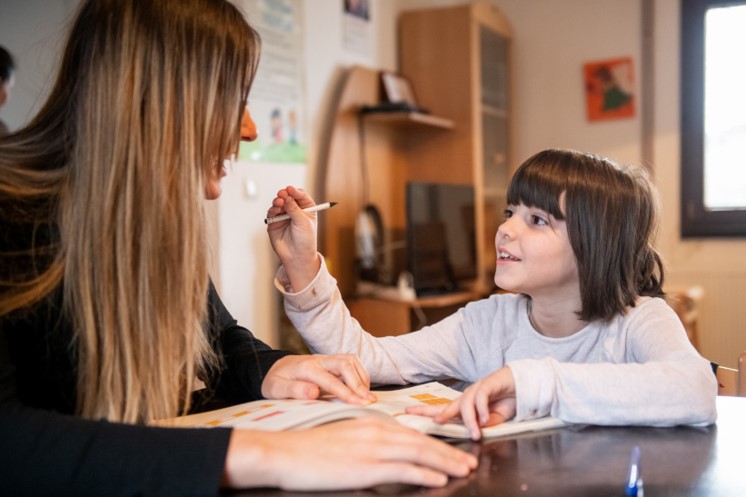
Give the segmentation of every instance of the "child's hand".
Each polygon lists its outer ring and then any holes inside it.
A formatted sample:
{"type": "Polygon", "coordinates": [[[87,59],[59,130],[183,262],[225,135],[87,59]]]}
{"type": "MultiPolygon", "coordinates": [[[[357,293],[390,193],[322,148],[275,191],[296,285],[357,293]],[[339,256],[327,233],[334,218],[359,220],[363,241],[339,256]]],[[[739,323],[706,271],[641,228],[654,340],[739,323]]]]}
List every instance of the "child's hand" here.
{"type": "Polygon", "coordinates": [[[480,427],[496,425],[514,417],[516,413],[515,382],[510,368],[506,366],[468,387],[461,396],[444,408],[416,407],[406,409],[408,413],[430,416],[438,423],[444,423],[460,414],[464,424],[469,431],[473,440],[481,439],[480,427]]]}
{"type": "Polygon", "coordinates": [[[289,185],[278,192],[271,207],[267,213],[267,217],[273,217],[282,214],[288,214],[292,219],[276,222],[268,225],[267,230],[273,249],[284,266],[294,291],[301,291],[311,282],[318,272],[320,265],[317,249],[316,214],[303,212],[302,209],[315,205],[313,199],[304,191],[289,185]]]}

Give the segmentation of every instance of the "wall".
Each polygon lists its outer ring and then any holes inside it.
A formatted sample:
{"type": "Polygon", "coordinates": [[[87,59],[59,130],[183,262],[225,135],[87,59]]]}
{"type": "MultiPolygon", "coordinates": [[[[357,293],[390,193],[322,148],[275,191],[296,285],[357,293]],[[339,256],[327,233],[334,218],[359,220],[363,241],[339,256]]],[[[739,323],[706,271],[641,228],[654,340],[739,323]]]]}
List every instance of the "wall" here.
{"type": "MultiPolygon", "coordinates": [[[[584,62],[626,55],[633,56],[638,74],[641,49],[640,37],[640,0],[619,1],[615,0],[493,0],[493,4],[497,5],[510,21],[514,32],[513,46],[514,110],[517,140],[513,158],[518,164],[537,151],[552,147],[572,148],[597,152],[624,161],[640,161],[640,118],[590,124],[586,119],[582,79],[582,66],[584,62]]],[[[459,0],[409,0],[406,9],[467,3],[459,0]]]]}
{"type": "Polygon", "coordinates": [[[11,130],[17,129],[38,111],[43,99],[51,88],[58,58],[59,49],[63,43],[68,21],[79,1],[76,0],[3,0],[0,9],[0,44],[10,51],[16,62],[15,85],[11,93],[11,100],[0,110],[0,114],[11,130]]]}

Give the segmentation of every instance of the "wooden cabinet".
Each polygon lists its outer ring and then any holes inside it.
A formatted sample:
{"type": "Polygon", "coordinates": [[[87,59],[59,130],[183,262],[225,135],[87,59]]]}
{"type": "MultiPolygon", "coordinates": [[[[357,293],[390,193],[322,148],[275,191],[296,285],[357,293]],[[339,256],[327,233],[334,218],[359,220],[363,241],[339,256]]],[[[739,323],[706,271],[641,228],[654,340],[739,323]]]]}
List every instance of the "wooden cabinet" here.
{"type": "MultiPolygon", "coordinates": [[[[328,137],[320,158],[317,201],[339,201],[339,207],[319,216],[320,247],[352,313],[366,329],[377,335],[403,333],[441,319],[467,303],[492,291],[495,262],[494,236],[505,206],[505,190],[510,173],[511,131],[510,60],[511,30],[503,15],[486,1],[468,5],[403,12],[400,19],[400,71],[411,82],[419,105],[429,110],[429,114],[405,112],[390,113],[360,112],[366,106],[374,106],[382,101],[379,71],[363,67],[352,67],[341,77],[331,118],[327,129],[328,137]],[[462,184],[474,186],[477,204],[474,215],[479,273],[473,284],[462,293],[406,301],[391,297],[391,291],[361,293],[357,291],[354,232],[357,215],[368,204],[374,204],[380,212],[384,228],[384,246],[394,246],[403,239],[406,228],[405,184],[409,181],[462,184]]],[[[387,256],[395,257],[393,249],[387,256]]]]}
{"type": "Polygon", "coordinates": [[[350,312],[361,324],[365,330],[375,336],[384,336],[399,335],[418,330],[426,325],[435,323],[449,316],[468,303],[484,296],[469,292],[455,292],[444,295],[421,297],[413,301],[409,301],[363,296],[350,299],[349,304],[350,312]]]}
{"type": "Polygon", "coordinates": [[[399,25],[400,71],[411,81],[419,100],[435,114],[447,116],[454,121],[454,132],[435,137],[426,147],[416,151],[416,160],[410,160],[409,175],[421,181],[470,184],[475,187],[478,208],[475,213],[477,230],[477,261],[482,269],[476,289],[487,292],[492,286],[495,262],[494,236],[503,216],[507,184],[512,171],[512,105],[510,77],[512,32],[509,23],[498,9],[484,0],[461,6],[408,11],[402,13],[399,25]]]}
{"type": "MultiPolygon", "coordinates": [[[[384,246],[392,246],[403,239],[405,230],[405,184],[414,177],[409,170],[422,151],[441,136],[453,132],[453,121],[437,115],[412,112],[361,112],[366,107],[374,107],[382,102],[379,70],[354,65],[342,75],[328,130],[327,144],[320,157],[318,201],[338,201],[338,207],[319,216],[320,249],[327,259],[330,271],[337,279],[342,295],[347,299],[356,295],[356,259],[354,230],[357,217],[367,204],[375,205],[380,213],[384,229],[384,246]]],[[[385,256],[394,257],[404,254],[391,249],[385,256]]]]}

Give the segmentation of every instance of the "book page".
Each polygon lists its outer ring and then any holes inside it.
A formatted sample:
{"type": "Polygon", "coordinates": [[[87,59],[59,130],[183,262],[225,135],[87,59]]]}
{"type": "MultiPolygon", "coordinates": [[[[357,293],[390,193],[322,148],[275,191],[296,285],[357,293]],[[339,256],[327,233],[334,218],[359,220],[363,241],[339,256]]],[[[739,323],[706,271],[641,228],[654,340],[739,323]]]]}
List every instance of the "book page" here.
{"type": "MultiPolygon", "coordinates": [[[[446,405],[459,396],[460,392],[438,382],[433,382],[397,390],[375,391],[377,402],[364,406],[349,405],[336,398],[323,398],[318,400],[270,399],[250,402],[217,410],[160,421],[155,425],[175,427],[228,427],[272,431],[307,428],[338,420],[369,415],[378,415],[393,418],[400,423],[424,433],[451,438],[471,438],[466,428],[458,419],[444,424],[435,423],[430,417],[406,414],[406,407],[422,405],[446,405]]],[[[486,438],[554,428],[566,424],[555,418],[543,418],[519,422],[511,421],[482,429],[482,435],[486,438]]]]}
{"type": "MultiPolygon", "coordinates": [[[[451,438],[470,438],[470,434],[465,426],[458,418],[443,424],[438,424],[428,417],[409,414],[405,414],[406,407],[424,404],[431,405],[446,405],[459,396],[460,392],[437,382],[432,382],[423,385],[391,391],[375,392],[379,399],[379,403],[371,404],[369,408],[382,411],[395,417],[399,423],[429,434],[451,438]]],[[[482,428],[482,438],[488,438],[511,435],[526,432],[546,430],[563,426],[567,424],[558,419],[549,417],[539,419],[520,421],[510,420],[501,424],[482,428]]]]}
{"type": "MultiPolygon", "coordinates": [[[[317,400],[301,400],[289,399],[273,400],[269,399],[250,402],[217,410],[160,421],[155,424],[162,426],[187,427],[214,427],[219,426],[274,431],[303,428],[317,425],[332,421],[366,415],[382,415],[394,417],[405,414],[406,407],[425,404],[430,405],[446,405],[461,393],[437,382],[425,384],[397,390],[374,392],[379,401],[365,406],[357,406],[346,404],[337,398],[324,398],[317,400]]],[[[430,418],[422,418],[430,422],[430,418]]]]}
{"type": "Polygon", "coordinates": [[[315,426],[327,422],[369,414],[377,414],[362,407],[323,400],[302,400],[290,399],[272,400],[268,399],[245,403],[230,407],[197,414],[174,418],[157,422],[158,426],[181,427],[198,427],[209,428],[218,426],[269,431],[277,431],[315,426]]]}

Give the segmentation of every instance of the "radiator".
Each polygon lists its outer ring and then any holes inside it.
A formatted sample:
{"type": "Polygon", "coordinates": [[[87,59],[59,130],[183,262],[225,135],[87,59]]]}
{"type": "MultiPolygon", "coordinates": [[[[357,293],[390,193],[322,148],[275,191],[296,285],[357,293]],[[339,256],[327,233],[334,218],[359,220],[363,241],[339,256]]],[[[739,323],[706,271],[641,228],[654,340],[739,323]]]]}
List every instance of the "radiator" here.
{"type": "Polygon", "coordinates": [[[667,273],[665,287],[667,291],[671,287],[682,288],[694,285],[700,286],[704,291],[698,307],[699,315],[697,326],[699,352],[708,359],[724,366],[736,368],[739,354],[746,350],[746,271],[736,270],[727,273],[721,272],[676,271],[667,273]]]}

